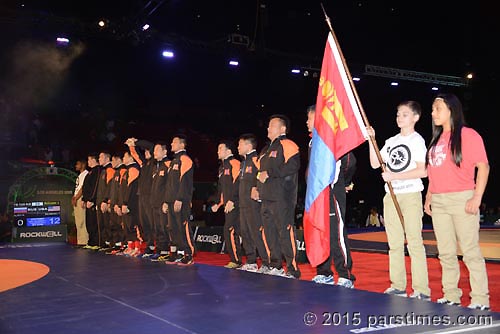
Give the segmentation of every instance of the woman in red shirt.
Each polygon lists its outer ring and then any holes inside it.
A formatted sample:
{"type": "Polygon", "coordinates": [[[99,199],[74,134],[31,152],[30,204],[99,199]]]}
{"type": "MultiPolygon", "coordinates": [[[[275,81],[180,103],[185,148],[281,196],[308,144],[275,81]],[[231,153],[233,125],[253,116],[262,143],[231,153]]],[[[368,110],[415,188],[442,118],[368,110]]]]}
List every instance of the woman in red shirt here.
{"type": "Polygon", "coordinates": [[[469,271],[471,290],[471,302],[468,307],[472,309],[489,310],[489,301],[488,280],[484,258],[479,247],[479,209],[486,186],[490,169],[483,141],[480,135],[473,129],[465,126],[462,104],[454,94],[439,94],[434,100],[432,107],[433,135],[428,150],[426,162],[429,184],[424,206],[425,213],[432,216],[433,226],[437,241],[440,262],[442,269],[442,283],[444,296],[436,301],[441,304],[460,305],[462,291],[458,286],[460,272],[457,255],[457,242],[463,254],[463,260],[469,271]]]}

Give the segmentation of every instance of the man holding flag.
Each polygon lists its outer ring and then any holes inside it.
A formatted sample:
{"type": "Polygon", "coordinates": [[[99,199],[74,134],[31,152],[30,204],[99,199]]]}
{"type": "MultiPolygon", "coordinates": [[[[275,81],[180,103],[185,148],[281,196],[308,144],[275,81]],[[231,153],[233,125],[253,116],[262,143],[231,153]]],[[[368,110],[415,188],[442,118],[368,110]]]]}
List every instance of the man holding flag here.
{"type": "MultiPolygon", "coordinates": [[[[343,286],[349,288],[354,288],[355,277],[352,273],[352,260],[345,223],[346,211],[346,193],[352,189],[352,178],[356,169],[356,158],[351,150],[336,162],[335,171],[335,178],[331,186],[329,201],[330,212],[329,216],[330,238],[330,253],[327,259],[316,267],[317,274],[313,277],[312,281],[322,284],[335,284],[334,278],[334,274],[331,267],[333,263],[338,276],[337,285],[343,286]]],[[[315,115],[315,106],[310,106],[307,111],[307,126],[310,134],[313,130],[315,115]]],[[[312,139],[309,144],[309,157],[312,144],[312,139]]]]}
{"type": "Polygon", "coordinates": [[[312,134],[312,144],[307,177],[307,186],[304,219],[304,235],[306,247],[306,253],[310,263],[314,268],[325,262],[330,257],[330,212],[334,212],[330,207],[330,185],[334,182],[336,171],[336,162],[347,153],[363,143],[367,139],[366,127],[361,116],[359,107],[353,92],[352,82],[344,64],[342,56],[332,33],[330,33],[326,44],[320,79],[316,105],[316,112],[312,134]]]}

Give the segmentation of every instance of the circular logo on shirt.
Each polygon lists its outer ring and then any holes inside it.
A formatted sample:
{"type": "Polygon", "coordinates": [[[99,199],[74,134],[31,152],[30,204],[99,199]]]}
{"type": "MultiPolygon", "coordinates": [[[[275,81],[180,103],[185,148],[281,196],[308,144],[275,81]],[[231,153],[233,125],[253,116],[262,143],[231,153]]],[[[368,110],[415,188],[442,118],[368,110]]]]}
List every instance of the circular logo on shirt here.
{"type": "Polygon", "coordinates": [[[409,166],[411,159],[411,153],[409,149],[406,145],[401,144],[390,149],[389,154],[389,159],[387,162],[387,166],[390,171],[395,172],[400,172],[404,170],[409,166]]]}

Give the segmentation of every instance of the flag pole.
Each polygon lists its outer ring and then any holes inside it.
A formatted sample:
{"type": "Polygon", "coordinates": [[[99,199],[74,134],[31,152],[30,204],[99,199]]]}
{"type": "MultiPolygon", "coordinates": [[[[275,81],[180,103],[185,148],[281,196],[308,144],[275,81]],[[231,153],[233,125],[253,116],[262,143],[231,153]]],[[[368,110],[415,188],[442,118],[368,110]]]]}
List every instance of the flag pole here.
{"type": "MultiPolygon", "coordinates": [[[[333,29],[331,23],[330,19],[327,14],[322,3],[320,3],[323,12],[328,26],[338,50],[344,67],[346,71],[348,80],[352,90],[361,114],[363,120],[366,127],[371,127],[360,100],[344,57],[335,34],[333,29]]],[[[404,220],[402,212],[393,189],[391,182],[387,181],[388,188],[392,199],[401,222],[404,229],[404,220]]],[[[383,172],[387,171],[386,170],[386,166],[383,160],[378,146],[374,136],[370,135],[369,134],[369,138],[374,148],[379,162],[383,172]]]]}

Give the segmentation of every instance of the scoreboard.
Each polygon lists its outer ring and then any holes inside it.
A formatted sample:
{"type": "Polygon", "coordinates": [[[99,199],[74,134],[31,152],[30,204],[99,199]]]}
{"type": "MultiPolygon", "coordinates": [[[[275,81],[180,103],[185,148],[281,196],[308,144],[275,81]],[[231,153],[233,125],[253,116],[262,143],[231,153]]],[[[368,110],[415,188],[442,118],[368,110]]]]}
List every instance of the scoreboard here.
{"type": "Polygon", "coordinates": [[[14,210],[13,214],[15,226],[20,227],[52,226],[61,224],[61,206],[59,201],[33,201],[31,202],[19,202],[14,204],[14,210]]]}

